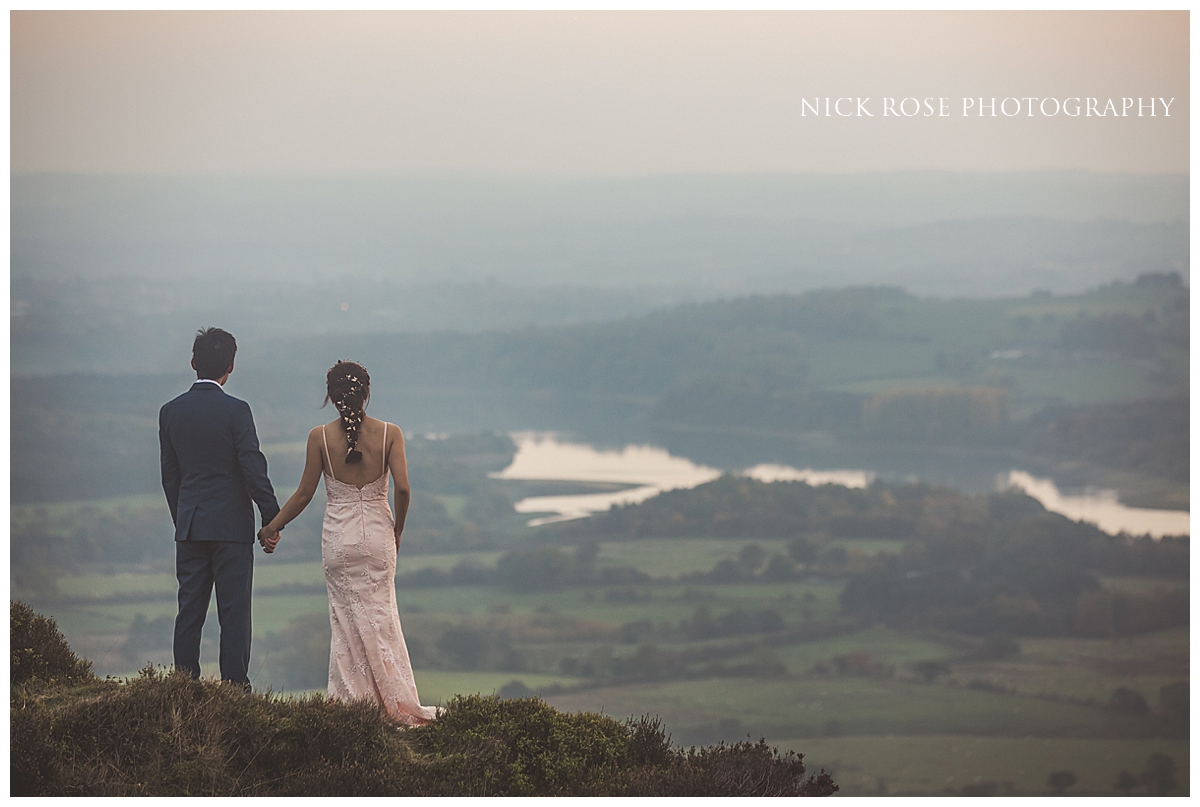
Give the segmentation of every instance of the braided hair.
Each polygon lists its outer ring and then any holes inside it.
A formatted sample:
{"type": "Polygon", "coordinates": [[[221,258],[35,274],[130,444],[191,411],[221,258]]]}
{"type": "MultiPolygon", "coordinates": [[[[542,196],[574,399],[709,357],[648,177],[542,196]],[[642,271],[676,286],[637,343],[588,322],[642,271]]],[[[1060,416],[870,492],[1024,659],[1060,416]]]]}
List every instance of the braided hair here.
{"type": "Polygon", "coordinates": [[[365,407],[370,395],[370,379],[366,369],[356,362],[340,360],[327,373],[327,394],[325,403],[332,402],[339,412],[342,424],[346,434],[348,446],[345,462],[349,464],[362,461],[362,454],[357,448],[361,428],[365,414],[365,407]]]}

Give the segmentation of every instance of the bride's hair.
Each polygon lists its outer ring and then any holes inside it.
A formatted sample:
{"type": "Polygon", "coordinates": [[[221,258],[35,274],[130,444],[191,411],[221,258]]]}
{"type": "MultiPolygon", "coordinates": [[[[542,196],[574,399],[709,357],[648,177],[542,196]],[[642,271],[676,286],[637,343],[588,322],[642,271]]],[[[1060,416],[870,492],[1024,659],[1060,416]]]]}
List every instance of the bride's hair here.
{"type": "Polygon", "coordinates": [[[340,413],[348,444],[347,454],[344,461],[348,464],[362,461],[362,454],[357,448],[361,428],[365,413],[365,408],[370,396],[370,379],[366,369],[359,364],[351,361],[340,360],[327,373],[327,394],[323,406],[331,401],[340,413]]]}

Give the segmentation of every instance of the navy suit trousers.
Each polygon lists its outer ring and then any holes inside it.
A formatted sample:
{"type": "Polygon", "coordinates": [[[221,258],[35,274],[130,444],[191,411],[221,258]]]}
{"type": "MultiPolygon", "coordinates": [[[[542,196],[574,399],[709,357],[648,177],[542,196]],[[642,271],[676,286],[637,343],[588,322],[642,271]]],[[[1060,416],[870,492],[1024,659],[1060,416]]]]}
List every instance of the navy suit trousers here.
{"type": "Polygon", "coordinates": [[[174,663],[177,668],[188,670],[197,679],[200,675],[200,648],[202,628],[208,611],[212,589],[215,583],[220,636],[219,664],[222,679],[244,686],[249,685],[248,672],[251,644],[251,602],[254,550],[255,544],[229,541],[177,541],[178,612],[174,632],[174,663]]]}

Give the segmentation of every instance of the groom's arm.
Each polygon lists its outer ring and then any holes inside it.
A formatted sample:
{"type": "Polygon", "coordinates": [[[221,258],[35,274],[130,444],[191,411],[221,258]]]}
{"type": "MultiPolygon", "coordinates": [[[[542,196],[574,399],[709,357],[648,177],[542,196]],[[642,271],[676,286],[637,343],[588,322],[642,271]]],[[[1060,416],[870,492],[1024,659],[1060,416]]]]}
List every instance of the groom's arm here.
{"type": "Polygon", "coordinates": [[[179,495],[181,484],[181,474],[177,457],[166,427],[165,405],[160,411],[159,419],[160,423],[159,429],[160,451],[161,479],[163,489],[166,496],[173,523],[177,521],[179,495]]]}
{"type": "Polygon", "coordinates": [[[234,420],[234,438],[238,461],[249,494],[258,506],[263,525],[269,523],[278,513],[280,508],[267,474],[267,462],[260,449],[251,411],[249,405],[243,401],[239,401],[234,420]]]}

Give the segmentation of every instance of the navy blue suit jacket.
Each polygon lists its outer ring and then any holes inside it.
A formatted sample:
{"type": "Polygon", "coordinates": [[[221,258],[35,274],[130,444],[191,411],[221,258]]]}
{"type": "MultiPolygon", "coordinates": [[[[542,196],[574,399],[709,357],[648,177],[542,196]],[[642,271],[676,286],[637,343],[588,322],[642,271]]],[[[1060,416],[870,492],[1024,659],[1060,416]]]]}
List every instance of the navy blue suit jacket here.
{"type": "Polygon", "coordinates": [[[246,402],[228,395],[215,383],[196,382],[190,390],[162,406],[159,417],[162,482],[175,527],[175,540],[254,542],[256,534],[251,501],[257,503],[264,525],[281,510],[267,475],[267,462],[260,449],[250,408],[246,402]]]}

